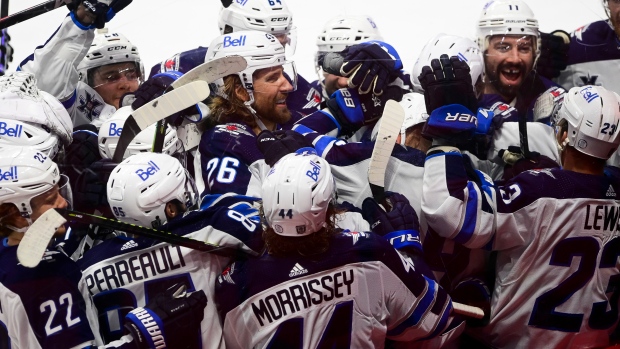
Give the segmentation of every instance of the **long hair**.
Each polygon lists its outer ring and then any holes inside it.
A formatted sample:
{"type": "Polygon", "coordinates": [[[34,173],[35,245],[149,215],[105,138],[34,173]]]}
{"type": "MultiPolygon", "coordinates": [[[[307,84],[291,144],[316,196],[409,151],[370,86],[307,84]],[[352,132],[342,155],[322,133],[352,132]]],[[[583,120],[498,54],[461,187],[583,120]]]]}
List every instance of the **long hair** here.
{"type": "Polygon", "coordinates": [[[264,213],[263,206],[260,207],[260,214],[263,226],[263,239],[265,242],[265,246],[269,254],[277,256],[285,256],[296,255],[309,256],[319,254],[324,252],[329,248],[331,239],[340,231],[336,226],[336,216],[345,211],[336,209],[334,205],[330,203],[327,210],[325,226],[317,232],[301,237],[291,237],[278,235],[273,228],[269,227],[266,222],[264,213]]]}
{"type": "Polygon", "coordinates": [[[254,117],[245,105],[241,95],[237,92],[239,87],[242,87],[241,81],[238,75],[235,74],[224,77],[224,92],[227,97],[217,96],[213,97],[208,106],[209,106],[211,116],[199,124],[199,129],[203,131],[218,125],[233,122],[242,122],[253,128],[257,125],[254,117]]]}
{"type": "Polygon", "coordinates": [[[8,237],[13,231],[6,226],[8,225],[17,226],[18,221],[22,218],[18,209],[15,204],[9,203],[4,203],[0,205],[0,237],[8,237]]]}

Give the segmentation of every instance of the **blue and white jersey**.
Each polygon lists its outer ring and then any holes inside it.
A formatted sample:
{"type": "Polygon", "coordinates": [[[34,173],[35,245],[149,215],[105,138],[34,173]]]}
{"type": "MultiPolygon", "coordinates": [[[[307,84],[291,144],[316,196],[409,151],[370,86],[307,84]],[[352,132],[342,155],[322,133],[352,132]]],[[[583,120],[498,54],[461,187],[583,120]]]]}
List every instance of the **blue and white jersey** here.
{"type": "MultiPolygon", "coordinates": [[[[282,126],[286,129],[290,129],[290,126],[301,116],[311,114],[317,110],[321,102],[321,93],[314,86],[300,75],[297,75],[297,90],[289,94],[287,98],[286,103],[289,109],[294,112],[292,121],[282,126]]],[[[194,49],[178,53],[160,63],[156,64],[151,68],[150,77],[158,73],[173,70],[179,71],[185,73],[199,65],[205,63],[206,54],[208,49],[207,47],[199,47],[194,49]]]]}
{"type": "Polygon", "coordinates": [[[229,123],[216,126],[207,130],[202,134],[199,146],[199,153],[201,166],[202,180],[205,188],[201,195],[222,194],[232,192],[242,195],[260,197],[262,179],[266,176],[270,168],[264,161],[264,156],[259,150],[256,144],[257,137],[251,127],[242,123],[229,123]]]}
{"type": "Polygon", "coordinates": [[[438,336],[451,328],[453,319],[450,315],[452,305],[449,296],[434,282],[418,273],[410,259],[402,256],[383,238],[372,233],[340,233],[332,239],[328,250],[320,255],[280,257],[265,254],[259,258],[233,263],[217,280],[216,299],[224,327],[224,334],[227,348],[382,348],[386,338],[399,341],[413,341],[438,336]]]}
{"type": "Polygon", "coordinates": [[[62,102],[71,117],[74,127],[89,123],[93,123],[98,127],[116,111],[115,107],[104,102],[103,98],[93,89],[85,83],[81,82],[77,71],[77,67],[87,53],[94,38],[94,29],[83,30],[73,21],[71,16],[66,16],[61,25],[43,45],[37,47],[33,53],[21,62],[18,69],[35,74],[37,81],[37,86],[42,90],[51,94],[62,102]]]}
{"type": "MultiPolygon", "coordinates": [[[[78,286],[82,275],[77,264],[62,253],[54,251],[47,251],[39,265],[34,268],[27,268],[19,264],[17,257],[17,246],[8,246],[3,243],[0,247],[0,347],[17,349],[22,348],[34,349],[59,348],[104,348],[98,329],[95,310],[90,297],[78,286]]],[[[126,336],[104,347],[129,349],[134,347],[130,336],[126,336]]]]}
{"type": "MultiPolygon", "coordinates": [[[[101,335],[106,341],[118,339],[126,331],[122,325],[122,321],[127,313],[137,307],[146,306],[151,298],[178,283],[186,284],[188,291],[203,290],[208,300],[200,332],[195,334],[195,348],[224,348],[221,327],[213,299],[213,291],[216,278],[231,261],[231,257],[214,254],[154,241],[149,239],[116,237],[105,241],[88,251],[79,262],[83,272],[82,282],[87,290],[91,294],[98,313],[101,335]]],[[[163,230],[216,245],[229,247],[239,250],[239,253],[256,254],[262,249],[261,227],[238,212],[224,207],[218,207],[206,210],[192,212],[163,226],[163,230]]]]}
{"type": "Polygon", "coordinates": [[[512,348],[552,347],[557,348],[603,347],[608,345],[609,337],[618,321],[618,308],[615,281],[619,274],[617,257],[620,253],[619,224],[620,202],[616,194],[620,188],[620,182],[615,177],[591,175],[557,169],[525,172],[499,187],[485,186],[481,188],[467,179],[461,155],[455,152],[428,155],[425,166],[422,210],[428,225],[441,236],[452,239],[470,248],[486,248],[498,251],[495,281],[491,306],[490,323],[477,333],[481,340],[495,347],[512,348]]]}
{"type": "Polygon", "coordinates": [[[602,86],[609,90],[620,93],[620,48],[620,42],[609,20],[600,20],[579,28],[572,33],[568,56],[568,66],[556,81],[567,90],[573,87],[589,85],[602,86]]]}

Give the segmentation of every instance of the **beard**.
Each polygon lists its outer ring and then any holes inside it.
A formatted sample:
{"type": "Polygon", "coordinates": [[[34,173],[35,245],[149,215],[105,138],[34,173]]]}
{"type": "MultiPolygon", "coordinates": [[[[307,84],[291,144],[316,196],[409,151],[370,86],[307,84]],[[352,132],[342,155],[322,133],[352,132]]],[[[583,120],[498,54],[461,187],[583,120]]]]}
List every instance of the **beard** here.
{"type": "Polygon", "coordinates": [[[264,100],[260,99],[255,100],[254,107],[255,111],[261,118],[266,120],[280,125],[285,123],[289,121],[291,117],[291,113],[286,104],[282,105],[275,102],[281,99],[286,98],[286,96],[280,96],[273,99],[264,100]]]}
{"type": "Polygon", "coordinates": [[[500,95],[509,99],[508,102],[516,97],[520,88],[529,72],[526,71],[526,67],[524,63],[517,64],[511,63],[500,63],[495,71],[487,71],[486,74],[487,78],[491,84],[500,95]],[[503,70],[515,68],[520,71],[521,80],[516,84],[506,84],[501,81],[500,75],[503,70]]]}

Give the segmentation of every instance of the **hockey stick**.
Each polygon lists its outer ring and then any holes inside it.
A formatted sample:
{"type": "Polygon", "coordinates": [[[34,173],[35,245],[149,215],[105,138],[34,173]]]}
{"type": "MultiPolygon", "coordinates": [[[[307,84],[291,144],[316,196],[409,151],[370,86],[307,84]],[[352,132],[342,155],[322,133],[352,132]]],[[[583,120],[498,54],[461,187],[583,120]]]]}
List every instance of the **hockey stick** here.
{"type": "Polygon", "coordinates": [[[368,178],[372,194],[376,201],[380,203],[384,202],[385,196],[384,190],[385,184],[385,176],[386,168],[398,136],[402,127],[405,116],[405,112],[402,106],[397,102],[393,100],[388,100],[386,104],[382,115],[380,119],[380,125],[370,161],[368,171],[368,178]]]}
{"type": "Polygon", "coordinates": [[[41,260],[48,246],[50,241],[58,228],[64,224],[67,220],[61,215],[53,209],[49,209],[38,218],[28,229],[21,240],[17,249],[17,258],[22,265],[29,268],[33,268],[37,266],[41,260]]]}
{"type": "Polygon", "coordinates": [[[186,237],[174,234],[170,232],[158,230],[115,220],[84,213],[61,209],[56,209],[68,222],[77,222],[87,224],[91,224],[105,227],[135,235],[153,239],[171,244],[205,252],[207,252],[230,257],[238,253],[238,250],[230,247],[222,247],[186,237]]]}
{"type": "Polygon", "coordinates": [[[185,86],[195,82],[202,82],[211,83],[216,80],[243,70],[247,67],[247,63],[243,57],[237,56],[227,56],[204,63],[191,70],[172,83],[163,95],[138,109],[132,113],[125,122],[122,133],[118,141],[113,160],[118,163],[122,160],[122,157],[127,147],[136,135],[147,127],[171,115],[206,99],[209,95],[210,91],[203,98],[195,100],[178,92],[178,90],[185,86]],[[172,93],[185,103],[171,102],[171,109],[167,110],[153,110],[146,115],[133,116],[137,113],[141,112],[143,108],[153,105],[157,106],[158,101],[172,101],[177,97],[171,97],[172,93]]]}
{"type": "Polygon", "coordinates": [[[460,303],[454,302],[452,302],[454,312],[461,315],[477,319],[481,319],[485,316],[484,311],[480,308],[460,303]]]}
{"type": "Polygon", "coordinates": [[[0,20],[0,29],[4,29],[19,23],[38,16],[42,14],[55,9],[63,6],[72,1],[70,0],[51,0],[29,8],[11,15],[3,16],[0,20]]]}

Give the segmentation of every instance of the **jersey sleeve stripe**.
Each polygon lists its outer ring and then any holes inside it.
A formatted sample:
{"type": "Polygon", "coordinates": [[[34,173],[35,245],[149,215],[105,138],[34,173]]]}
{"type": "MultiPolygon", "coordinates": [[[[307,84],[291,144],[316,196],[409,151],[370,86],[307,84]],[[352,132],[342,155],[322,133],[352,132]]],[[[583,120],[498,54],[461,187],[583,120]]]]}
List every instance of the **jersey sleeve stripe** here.
{"type": "Polygon", "coordinates": [[[454,239],[457,242],[463,244],[470,240],[475,230],[477,221],[478,205],[478,194],[474,184],[468,181],[466,189],[468,194],[467,198],[465,214],[463,223],[462,227],[454,239]]]}
{"type": "Polygon", "coordinates": [[[425,314],[427,314],[434,303],[436,299],[436,295],[438,286],[437,283],[430,279],[425,278],[428,283],[428,287],[425,294],[420,300],[411,315],[400,324],[394,328],[387,331],[387,336],[398,336],[408,329],[412,327],[418,326],[420,322],[423,318],[425,314]]]}

